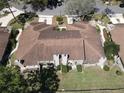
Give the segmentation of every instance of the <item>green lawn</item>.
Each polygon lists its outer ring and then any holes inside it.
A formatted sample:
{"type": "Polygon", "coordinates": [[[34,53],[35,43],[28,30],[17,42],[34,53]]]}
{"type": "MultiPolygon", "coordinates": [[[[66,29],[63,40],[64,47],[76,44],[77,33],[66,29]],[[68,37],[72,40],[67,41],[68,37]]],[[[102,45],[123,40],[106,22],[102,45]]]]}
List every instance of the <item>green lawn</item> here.
{"type": "Polygon", "coordinates": [[[105,91],[86,91],[74,92],[76,91],[72,92],[56,92],[59,93],[124,93],[124,90],[115,90],[107,91],[103,90],[105,91]]]}
{"type": "Polygon", "coordinates": [[[9,22],[8,26],[12,26],[12,28],[17,29],[23,28],[23,25],[15,21],[15,19],[13,19],[9,22]]]}
{"type": "MultiPolygon", "coordinates": [[[[60,74],[60,73],[58,74],[60,79],[60,82],[59,89],[71,89],[69,90],[74,89],[92,89],[107,88],[123,88],[124,86],[124,72],[122,75],[118,76],[117,76],[115,72],[117,70],[115,69],[111,69],[111,70],[107,72],[102,70],[101,69],[96,67],[91,67],[93,68],[87,68],[82,72],[81,73],[76,71],[72,71],[66,74],[60,74]]],[[[115,93],[117,93],[116,91],[115,93]]],[[[119,93],[121,93],[120,91],[119,93]]]]}

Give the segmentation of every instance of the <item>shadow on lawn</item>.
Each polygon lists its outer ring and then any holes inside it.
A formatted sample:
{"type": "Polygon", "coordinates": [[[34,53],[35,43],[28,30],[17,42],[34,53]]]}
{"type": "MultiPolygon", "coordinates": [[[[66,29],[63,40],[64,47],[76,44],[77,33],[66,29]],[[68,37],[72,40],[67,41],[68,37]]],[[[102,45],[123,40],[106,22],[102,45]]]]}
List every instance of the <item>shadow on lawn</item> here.
{"type": "Polygon", "coordinates": [[[28,72],[28,75],[25,79],[24,83],[26,87],[27,91],[23,93],[56,93],[56,91],[57,91],[59,87],[59,83],[60,81],[57,74],[56,75],[57,71],[54,66],[53,64],[48,64],[44,67],[41,63],[40,68],[40,70],[32,71],[28,72]],[[29,89],[32,88],[32,90],[29,89]]]}

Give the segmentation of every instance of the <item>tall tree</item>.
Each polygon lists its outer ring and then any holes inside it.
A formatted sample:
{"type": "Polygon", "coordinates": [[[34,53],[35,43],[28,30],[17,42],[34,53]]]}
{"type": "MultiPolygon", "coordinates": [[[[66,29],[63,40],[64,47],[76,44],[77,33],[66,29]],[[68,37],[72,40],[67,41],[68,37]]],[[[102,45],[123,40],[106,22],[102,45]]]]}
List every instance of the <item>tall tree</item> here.
{"type": "Polygon", "coordinates": [[[6,0],[0,0],[0,10],[1,10],[6,7],[7,3],[6,5],[6,0]]]}
{"type": "Polygon", "coordinates": [[[46,5],[48,4],[48,0],[31,0],[31,4],[33,9],[37,11],[37,10],[41,10],[41,11],[45,9],[46,5]]]}
{"type": "Polygon", "coordinates": [[[0,66],[0,92],[3,93],[23,93],[22,90],[23,88],[22,87],[21,76],[18,69],[14,67],[4,67],[0,66]]]}
{"type": "Polygon", "coordinates": [[[48,64],[47,67],[44,68],[44,66],[43,68],[41,64],[40,68],[40,72],[39,70],[35,71],[28,72],[24,77],[25,77],[25,86],[27,86],[26,90],[25,88],[25,93],[40,93],[38,92],[43,93],[55,93],[57,90],[59,86],[59,79],[56,73],[57,73],[56,69],[55,69],[53,64],[48,64]]]}
{"type": "Polygon", "coordinates": [[[89,14],[93,11],[94,11],[95,1],[96,0],[66,0],[66,13],[70,15],[76,15],[85,17],[85,16],[89,14]]]}

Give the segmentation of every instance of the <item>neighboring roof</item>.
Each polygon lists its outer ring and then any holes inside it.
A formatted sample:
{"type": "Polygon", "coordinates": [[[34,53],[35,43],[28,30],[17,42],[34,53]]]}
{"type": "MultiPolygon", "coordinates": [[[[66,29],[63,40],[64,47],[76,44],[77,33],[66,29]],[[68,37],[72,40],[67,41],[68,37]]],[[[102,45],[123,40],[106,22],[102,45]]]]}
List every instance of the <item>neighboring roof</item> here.
{"type": "Polygon", "coordinates": [[[114,40],[116,44],[120,45],[120,50],[119,54],[123,62],[124,62],[124,25],[115,25],[115,27],[113,31],[111,31],[113,42],[114,40]]]}
{"type": "Polygon", "coordinates": [[[0,28],[0,60],[1,60],[3,55],[8,42],[9,34],[7,30],[7,28],[1,27],[0,28]]]}
{"type": "Polygon", "coordinates": [[[89,62],[87,63],[94,63],[98,62],[99,59],[104,56],[104,53],[101,45],[100,38],[98,34],[95,29],[88,24],[87,23],[86,28],[88,27],[88,29],[81,28],[84,26],[81,24],[69,25],[67,26],[69,31],[65,31],[59,32],[54,30],[54,27],[50,26],[42,28],[39,28],[38,31],[34,30],[34,28],[38,25],[33,25],[26,29],[22,34],[20,38],[20,41],[19,48],[16,53],[17,58],[25,60],[25,65],[33,65],[37,64],[37,61],[43,61],[52,60],[53,54],[69,54],[69,59],[76,60],[83,60],[84,58],[84,49],[85,47],[85,52],[86,58],[89,62]]]}

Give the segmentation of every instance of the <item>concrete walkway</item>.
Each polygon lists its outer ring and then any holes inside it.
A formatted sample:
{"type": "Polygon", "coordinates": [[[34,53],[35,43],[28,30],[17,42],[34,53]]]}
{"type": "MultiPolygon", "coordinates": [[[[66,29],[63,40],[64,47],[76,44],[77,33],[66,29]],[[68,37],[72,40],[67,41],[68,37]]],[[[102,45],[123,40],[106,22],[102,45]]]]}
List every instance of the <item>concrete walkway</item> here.
{"type": "MultiPolygon", "coordinates": [[[[6,16],[0,18],[1,27],[6,27],[11,20],[13,19],[13,15],[11,13],[6,16]]],[[[14,7],[11,7],[11,9],[13,12],[15,16],[15,17],[24,12],[20,10],[19,10],[14,7]]],[[[10,12],[9,9],[8,11],[10,12]]]]}
{"type": "Polygon", "coordinates": [[[104,34],[104,29],[106,29],[106,27],[101,25],[97,23],[97,25],[100,29],[100,32],[102,44],[103,48],[104,46],[105,39],[104,34]]]}

